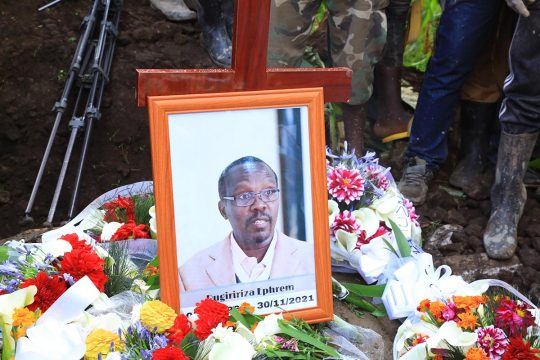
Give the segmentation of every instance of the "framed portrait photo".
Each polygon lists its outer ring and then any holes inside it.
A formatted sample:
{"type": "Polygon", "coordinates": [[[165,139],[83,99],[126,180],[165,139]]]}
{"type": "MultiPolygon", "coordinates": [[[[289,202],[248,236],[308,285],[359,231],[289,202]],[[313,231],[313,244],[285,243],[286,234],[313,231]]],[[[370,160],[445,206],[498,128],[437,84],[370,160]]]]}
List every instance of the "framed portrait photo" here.
{"type": "Polygon", "coordinates": [[[246,302],[254,307],[256,314],[283,312],[284,316],[300,317],[309,322],[329,321],[333,316],[331,281],[324,127],[323,88],[297,89],[148,97],[152,161],[156,207],[161,294],[162,300],[184,314],[192,313],[197,303],[208,297],[234,308],[246,302]]]}

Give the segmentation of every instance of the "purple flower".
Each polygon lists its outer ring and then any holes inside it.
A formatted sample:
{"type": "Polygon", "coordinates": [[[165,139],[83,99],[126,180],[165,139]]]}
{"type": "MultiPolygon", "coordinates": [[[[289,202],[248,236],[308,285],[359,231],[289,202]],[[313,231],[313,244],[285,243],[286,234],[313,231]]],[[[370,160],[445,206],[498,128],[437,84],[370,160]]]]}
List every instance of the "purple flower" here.
{"type": "Polygon", "coordinates": [[[4,263],[0,265],[0,275],[9,277],[22,279],[22,275],[21,271],[17,266],[16,264],[8,260],[4,263]]]}

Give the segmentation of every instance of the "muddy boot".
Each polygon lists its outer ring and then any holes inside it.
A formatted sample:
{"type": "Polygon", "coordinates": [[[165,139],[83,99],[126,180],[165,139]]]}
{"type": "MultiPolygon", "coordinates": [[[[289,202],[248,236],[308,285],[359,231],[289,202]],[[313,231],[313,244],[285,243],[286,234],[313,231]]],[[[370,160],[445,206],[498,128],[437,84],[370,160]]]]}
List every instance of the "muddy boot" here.
{"type": "Polygon", "coordinates": [[[232,43],[227,31],[225,21],[222,12],[221,1],[217,0],[186,0],[187,5],[191,8],[196,10],[198,22],[201,28],[201,36],[200,40],[203,47],[208,53],[212,61],[219,66],[224,67],[230,67],[232,54],[232,43]]]}
{"type": "Polygon", "coordinates": [[[400,82],[401,76],[401,67],[397,66],[391,66],[380,64],[376,64],[375,69],[374,83],[377,107],[377,118],[373,127],[373,132],[376,137],[380,138],[383,142],[387,142],[405,138],[409,136],[409,124],[412,118],[412,113],[406,110],[401,100],[401,86],[400,82]]]}
{"type": "Polygon", "coordinates": [[[412,157],[406,157],[404,160],[405,164],[402,176],[398,184],[398,188],[403,196],[414,203],[416,205],[420,205],[425,202],[430,184],[435,174],[435,170],[429,166],[427,162],[419,157],[416,156],[412,157]]]}
{"type": "Polygon", "coordinates": [[[492,211],[483,238],[484,246],[489,257],[495,259],[508,259],[512,257],[517,246],[517,226],[522,214],[527,195],[523,180],[531,154],[539,133],[527,134],[509,134],[502,131],[499,147],[495,179],[491,194],[492,211]]]}
{"type": "Polygon", "coordinates": [[[360,157],[363,156],[364,148],[364,126],[366,119],[366,114],[364,105],[356,105],[342,104],[342,117],[345,133],[345,140],[347,141],[349,149],[355,149],[355,153],[360,157]]]}
{"type": "Polygon", "coordinates": [[[465,194],[474,199],[479,200],[488,199],[489,193],[493,179],[493,171],[489,169],[490,165],[487,155],[491,133],[492,125],[497,118],[497,103],[484,103],[469,101],[462,101],[461,110],[461,159],[456,166],[449,179],[450,184],[463,190],[465,194]]]}

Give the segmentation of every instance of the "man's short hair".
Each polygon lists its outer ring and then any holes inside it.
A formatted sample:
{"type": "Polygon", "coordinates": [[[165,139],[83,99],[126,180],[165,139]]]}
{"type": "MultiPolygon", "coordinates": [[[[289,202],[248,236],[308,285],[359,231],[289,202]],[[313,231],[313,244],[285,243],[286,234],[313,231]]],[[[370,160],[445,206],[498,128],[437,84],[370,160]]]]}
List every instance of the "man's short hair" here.
{"type": "Polygon", "coordinates": [[[262,164],[269,168],[274,176],[277,185],[278,182],[277,177],[275,172],[267,163],[260,159],[256,157],[252,156],[246,156],[236,160],[231,163],[224,169],[219,178],[218,183],[218,191],[220,199],[227,195],[225,193],[225,180],[229,175],[231,170],[235,167],[240,165],[251,164],[262,164]]]}

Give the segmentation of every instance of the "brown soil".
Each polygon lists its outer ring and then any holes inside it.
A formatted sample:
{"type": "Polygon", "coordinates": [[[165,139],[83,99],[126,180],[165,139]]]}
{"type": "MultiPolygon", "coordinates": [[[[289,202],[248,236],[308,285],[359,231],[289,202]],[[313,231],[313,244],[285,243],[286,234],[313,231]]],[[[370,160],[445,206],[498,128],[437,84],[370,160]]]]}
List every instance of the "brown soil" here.
{"type": "MultiPolygon", "coordinates": [[[[46,219],[67,144],[69,112],[65,115],[60,127],[31,213],[36,222],[32,225],[20,225],[54,121],[54,114],[50,110],[59,99],[79,35],[79,28],[91,5],[91,0],[66,0],[44,12],[37,12],[37,8],[45,4],[46,0],[3,0],[0,4],[0,127],[0,239],[16,234],[26,229],[40,226],[46,219]]],[[[83,175],[76,213],[100,194],[120,185],[151,179],[148,126],[146,108],[137,108],[135,100],[136,68],[210,68],[214,66],[199,43],[199,29],[196,21],[178,22],[167,21],[159,11],[151,8],[148,0],[129,0],[124,3],[118,40],[110,80],[105,92],[101,119],[95,126],[83,175]]],[[[453,235],[452,242],[433,254],[439,262],[451,255],[466,254],[474,256],[484,251],[481,238],[489,213],[489,201],[475,201],[450,195],[437,185],[447,185],[447,177],[443,172],[432,189],[432,194],[427,204],[419,208],[426,236],[441,224],[459,224],[464,230],[453,235]]],[[[540,291],[540,264],[537,260],[540,250],[540,204],[531,191],[520,227],[520,247],[517,253],[523,266],[519,275],[508,273],[499,276],[512,283],[538,302],[540,291]]],[[[73,186],[73,175],[77,166],[82,136],[77,141],[55,217],[55,225],[66,219],[67,207],[73,186]]]]}

